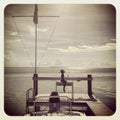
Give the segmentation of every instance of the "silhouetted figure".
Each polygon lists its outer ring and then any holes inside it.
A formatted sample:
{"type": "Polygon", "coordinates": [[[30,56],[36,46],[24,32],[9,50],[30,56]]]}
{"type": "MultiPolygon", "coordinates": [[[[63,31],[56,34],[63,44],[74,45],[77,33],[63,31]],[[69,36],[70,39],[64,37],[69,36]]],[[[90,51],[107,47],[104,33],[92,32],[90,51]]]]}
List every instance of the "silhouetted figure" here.
{"type": "Polygon", "coordinates": [[[49,101],[50,105],[49,103],[49,113],[57,112],[60,111],[60,98],[58,94],[58,92],[54,91],[53,91],[50,96],[49,101]]]}
{"type": "Polygon", "coordinates": [[[62,68],[60,72],[61,72],[61,81],[63,84],[63,90],[65,93],[65,89],[67,81],[64,79],[64,74],[65,72],[62,68]]]}

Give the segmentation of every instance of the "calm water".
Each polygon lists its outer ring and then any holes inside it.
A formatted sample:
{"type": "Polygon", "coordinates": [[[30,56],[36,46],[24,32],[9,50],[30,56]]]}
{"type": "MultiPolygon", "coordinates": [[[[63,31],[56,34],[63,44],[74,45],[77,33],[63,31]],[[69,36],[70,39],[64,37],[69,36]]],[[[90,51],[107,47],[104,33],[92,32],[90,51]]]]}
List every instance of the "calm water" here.
{"type": "MultiPolygon", "coordinates": [[[[33,87],[32,73],[22,74],[24,73],[20,74],[16,73],[18,74],[5,74],[5,106],[5,112],[9,115],[20,116],[25,114],[26,96],[26,92],[28,89],[33,87]]],[[[93,91],[95,95],[109,107],[114,111],[115,111],[116,107],[116,84],[115,73],[111,73],[91,73],[93,77],[93,91]]],[[[49,81],[51,80],[46,81],[42,80],[43,81],[39,81],[39,93],[50,93],[55,90],[55,82],[57,81],[49,81]]],[[[87,93],[87,82],[85,81],[79,81],[81,82],[74,81],[74,92],[78,93],[79,92],[83,93],[87,93]]],[[[66,73],[66,76],[72,77],[71,76],[76,77],[81,76],[85,76],[88,74],[84,73],[80,73],[80,76],[78,73],[76,74],[70,73],[66,73]]],[[[43,74],[39,74],[39,76],[58,76],[59,78],[60,74],[58,73],[41,73],[43,74]]],[[[70,87],[66,87],[66,91],[70,93],[71,89],[70,87]]],[[[59,87],[58,90],[60,92],[62,91],[62,87],[59,87]]]]}

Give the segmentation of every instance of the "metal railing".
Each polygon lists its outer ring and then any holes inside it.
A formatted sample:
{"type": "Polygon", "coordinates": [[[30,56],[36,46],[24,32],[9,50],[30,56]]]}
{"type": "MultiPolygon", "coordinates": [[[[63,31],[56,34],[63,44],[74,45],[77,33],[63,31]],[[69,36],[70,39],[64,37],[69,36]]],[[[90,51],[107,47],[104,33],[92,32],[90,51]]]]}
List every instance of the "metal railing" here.
{"type": "Polygon", "coordinates": [[[66,96],[38,96],[34,98],[32,94],[31,96],[32,91],[34,94],[34,92],[33,88],[31,88],[27,90],[26,95],[26,113],[31,114],[31,112],[33,116],[42,115],[46,115],[53,112],[66,114],[72,115],[72,99],[66,96]],[[55,99],[58,98],[61,100],[58,102],[50,102],[50,99],[55,99]],[[32,106],[32,111],[31,111],[29,106],[32,106]],[[37,110],[36,112],[36,108],[38,108],[37,110]],[[33,104],[30,104],[31,103],[33,104]]]}
{"type": "Polygon", "coordinates": [[[27,90],[26,93],[26,113],[29,113],[29,105],[30,107],[29,103],[32,102],[33,102],[34,98],[34,90],[35,89],[31,88],[27,90]]]}

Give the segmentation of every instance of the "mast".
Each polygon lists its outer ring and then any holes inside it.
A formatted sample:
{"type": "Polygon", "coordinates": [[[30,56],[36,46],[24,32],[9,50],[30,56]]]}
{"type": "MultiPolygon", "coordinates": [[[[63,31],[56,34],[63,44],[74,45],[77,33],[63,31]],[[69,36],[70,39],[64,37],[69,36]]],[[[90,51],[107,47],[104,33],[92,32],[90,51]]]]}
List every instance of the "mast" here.
{"type": "Polygon", "coordinates": [[[35,24],[35,74],[37,74],[37,24],[35,24]]]}
{"type": "Polygon", "coordinates": [[[37,31],[38,17],[38,9],[36,3],[35,5],[34,14],[33,21],[35,25],[35,74],[37,74],[37,31]]]}
{"type": "Polygon", "coordinates": [[[34,98],[38,93],[38,81],[37,76],[38,78],[37,69],[37,31],[38,17],[38,9],[36,3],[35,5],[34,14],[33,21],[35,25],[35,69],[33,77],[34,78],[33,81],[34,94],[34,98]]]}

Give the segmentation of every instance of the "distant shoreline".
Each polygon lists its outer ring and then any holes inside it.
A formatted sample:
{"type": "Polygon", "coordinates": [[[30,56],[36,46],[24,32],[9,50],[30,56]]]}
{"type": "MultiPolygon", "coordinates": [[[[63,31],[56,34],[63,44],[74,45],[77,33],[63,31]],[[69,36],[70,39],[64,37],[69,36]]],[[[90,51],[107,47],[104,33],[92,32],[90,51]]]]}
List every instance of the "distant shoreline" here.
{"type": "MultiPolygon", "coordinates": [[[[66,67],[38,67],[37,69],[39,74],[39,72],[42,73],[59,73],[61,68],[62,69],[63,69],[67,72],[74,72],[78,73],[85,72],[96,72],[94,73],[101,72],[114,72],[115,73],[116,72],[116,68],[95,68],[81,69],[73,69],[66,67]]],[[[4,71],[5,74],[10,73],[34,73],[34,67],[6,67],[5,66],[4,71]]]]}

